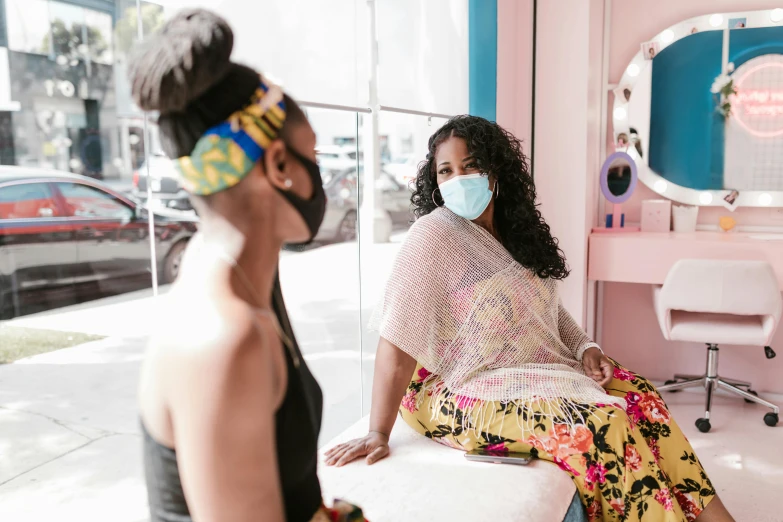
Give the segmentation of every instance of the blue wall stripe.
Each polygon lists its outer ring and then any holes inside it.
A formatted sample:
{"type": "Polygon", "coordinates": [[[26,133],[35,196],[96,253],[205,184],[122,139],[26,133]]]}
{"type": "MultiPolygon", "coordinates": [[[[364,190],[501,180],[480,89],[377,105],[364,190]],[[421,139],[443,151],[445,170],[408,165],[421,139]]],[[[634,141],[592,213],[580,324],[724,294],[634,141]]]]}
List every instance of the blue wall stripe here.
{"type": "Polygon", "coordinates": [[[468,0],[469,54],[469,114],[480,116],[492,121],[496,120],[497,86],[497,0],[468,0]]]}

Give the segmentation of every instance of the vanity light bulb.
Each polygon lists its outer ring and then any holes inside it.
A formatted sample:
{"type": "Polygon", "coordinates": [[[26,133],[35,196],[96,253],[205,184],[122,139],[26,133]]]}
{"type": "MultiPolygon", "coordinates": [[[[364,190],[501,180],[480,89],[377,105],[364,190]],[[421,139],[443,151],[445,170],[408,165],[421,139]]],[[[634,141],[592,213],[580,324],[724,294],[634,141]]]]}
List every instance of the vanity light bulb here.
{"type": "Polygon", "coordinates": [[[620,120],[621,121],[626,119],[627,117],[627,110],[623,107],[619,107],[615,108],[613,113],[616,120],[620,120]]]}
{"type": "Polygon", "coordinates": [[[640,73],[641,72],[640,68],[637,64],[633,63],[628,66],[627,70],[627,74],[632,77],[637,77],[640,73]]]}
{"type": "Polygon", "coordinates": [[[771,11],[770,17],[772,22],[777,23],[783,21],[783,8],[776,8],[771,11]]]}
{"type": "Polygon", "coordinates": [[[667,182],[663,180],[659,180],[655,182],[654,186],[654,190],[659,193],[662,194],[667,190],[668,186],[667,182]]]}
{"type": "Polygon", "coordinates": [[[763,193],[759,196],[758,201],[761,206],[769,206],[772,202],[772,196],[768,193],[763,193]]]}
{"type": "Polygon", "coordinates": [[[670,29],[666,29],[661,35],[661,40],[664,44],[668,44],[672,42],[674,39],[674,32],[670,29]]]}
{"type": "Polygon", "coordinates": [[[700,203],[703,205],[709,205],[711,204],[713,200],[713,196],[711,193],[707,192],[702,192],[699,197],[700,203]]]}
{"type": "Polygon", "coordinates": [[[709,22],[712,27],[718,27],[722,24],[724,19],[723,15],[719,14],[715,14],[710,17],[709,22]]]}

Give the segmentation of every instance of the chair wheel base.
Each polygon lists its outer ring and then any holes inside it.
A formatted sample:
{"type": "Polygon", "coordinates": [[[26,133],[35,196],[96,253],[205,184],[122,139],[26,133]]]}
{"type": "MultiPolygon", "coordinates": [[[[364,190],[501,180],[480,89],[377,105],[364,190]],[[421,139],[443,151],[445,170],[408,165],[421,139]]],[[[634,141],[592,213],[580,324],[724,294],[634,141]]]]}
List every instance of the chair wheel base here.
{"type": "Polygon", "coordinates": [[[711,425],[709,420],[704,418],[698,418],[695,424],[697,428],[700,432],[705,433],[709,432],[711,429],[711,425]]]}
{"type": "MultiPolygon", "coordinates": [[[[758,397],[758,393],[756,391],[752,390],[749,389],[748,392],[757,397],[758,397]]],[[[754,401],[748,399],[744,399],[746,403],[753,404],[754,404],[754,401]]]]}
{"type": "Polygon", "coordinates": [[[764,421],[767,426],[773,427],[777,425],[779,421],[779,417],[778,414],[774,413],[767,413],[764,417],[764,421]]]}
{"type": "MultiPolygon", "coordinates": [[[[664,385],[668,385],[675,384],[679,381],[676,380],[666,380],[664,384],[664,385]]],[[[670,390],[667,392],[672,393],[677,393],[681,391],[682,390],[670,390]]]]}

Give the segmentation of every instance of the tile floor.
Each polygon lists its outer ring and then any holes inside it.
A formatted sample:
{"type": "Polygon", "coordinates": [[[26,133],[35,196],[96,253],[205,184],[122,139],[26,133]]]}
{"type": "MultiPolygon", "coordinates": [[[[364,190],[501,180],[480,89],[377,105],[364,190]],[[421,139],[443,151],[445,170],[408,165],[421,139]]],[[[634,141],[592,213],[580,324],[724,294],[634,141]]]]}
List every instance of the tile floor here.
{"type": "MultiPolygon", "coordinates": [[[[665,393],[664,397],[674,417],[690,441],[724,503],[738,522],[783,522],[783,422],[773,429],[763,423],[763,415],[769,411],[761,406],[748,404],[732,397],[717,397],[711,417],[712,430],[706,434],[698,431],[694,424],[696,419],[704,416],[704,393],[699,390],[676,393],[665,393]]],[[[783,406],[783,397],[769,397],[774,402],[783,406]]]]}

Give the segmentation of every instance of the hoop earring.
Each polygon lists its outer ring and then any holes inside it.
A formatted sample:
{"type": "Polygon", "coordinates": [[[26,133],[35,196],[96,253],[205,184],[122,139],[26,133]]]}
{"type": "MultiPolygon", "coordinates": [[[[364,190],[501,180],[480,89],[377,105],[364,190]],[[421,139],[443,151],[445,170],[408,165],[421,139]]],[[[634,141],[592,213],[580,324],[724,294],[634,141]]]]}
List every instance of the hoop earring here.
{"type": "Polygon", "coordinates": [[[436,207],[440,207],[443,205],[438,205],[435,199],[435,192],[440,190],[437,188],[433,190],[432,195],[432,200],[436,207]]]}
{"type": "Polygon", "coordinates": [[[496,183],[494,188],[495,196],[496,199],[499,198],[499,183],[496,179],[496,183]]]}

